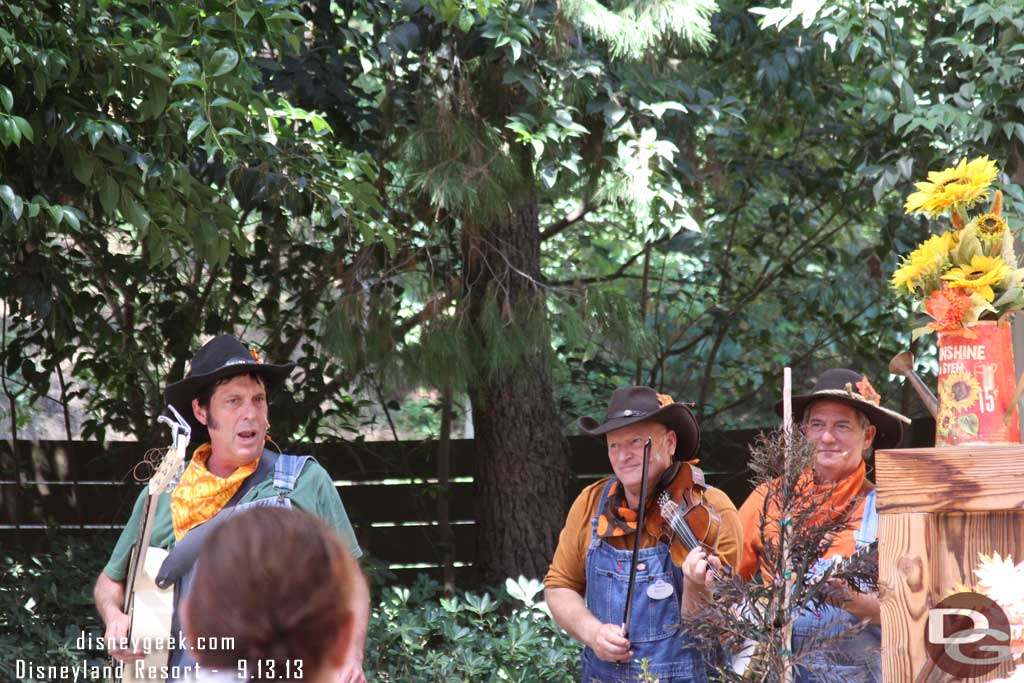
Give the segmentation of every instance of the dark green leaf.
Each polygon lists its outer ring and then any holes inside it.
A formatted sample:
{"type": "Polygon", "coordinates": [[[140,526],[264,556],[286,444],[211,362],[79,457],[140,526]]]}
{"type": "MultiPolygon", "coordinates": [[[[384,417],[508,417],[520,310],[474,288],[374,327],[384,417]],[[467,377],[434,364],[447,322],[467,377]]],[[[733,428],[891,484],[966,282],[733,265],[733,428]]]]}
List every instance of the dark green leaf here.
{"type": "Polygon", "coordinates": [[[209,126],[209,122],[204,119],[200,118],[195,120],[189,125],[187,133],[187,141],[190,142],[199,135],[209,126]]]}
{"type": "Polygon", "coordinates": [[[7,87],[3,85],[0,85],[0,103],[6,111],[10,112],[13,107],[13,95],[11,90],[7,87]]]}
{"type": "Polygon", "coordinates": [[[221,76],[230,72],[239,64],[239,56],[237,52],[230,48],[222,48],[214,52],[207,67],[207,71],[211,77],[216,77],[221,76]]]}
{"type": "Polygon", "coordinates": [[[120,194],[120,190],[118,184],[111,175],[106,175],[102,183],[99,194],[100,203],[105,213],[109,216],[113,216],[117,210],[120,194]]]}
{"type": "Polygon", "coordinates": [[[34,135],[32,127],[27,120],[19,116],[14,116],[13,120],[22,135],[32,143],[34,140],[34,135]]]}

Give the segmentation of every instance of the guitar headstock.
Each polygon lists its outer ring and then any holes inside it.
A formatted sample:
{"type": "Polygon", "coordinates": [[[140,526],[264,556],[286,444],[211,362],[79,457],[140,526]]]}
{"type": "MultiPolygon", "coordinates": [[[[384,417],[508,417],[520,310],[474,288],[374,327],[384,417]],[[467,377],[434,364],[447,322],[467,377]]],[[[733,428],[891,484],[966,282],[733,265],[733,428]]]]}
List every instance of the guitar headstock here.
{"type": "Polygon", "coordinates": [[[172,432],[172,444],[165,455],[160,465],[148,483],[150,496],[156,496],[163,492],[177,476],[181,468],[191,436],[191,426],[174,407],[169,405],[168,408],[175,419],[162,415],[157,420],[168,425],[172,432]]]}
{"type": "Polygon", "coordinates": [[[179,453],[177,448],[171,447],[166,453],[161,463],[154,474],[150,479],[148,483],[149,495],[154,496],[158,496],[166,490],[170,484],[177,476],[184,459],[184,453],[179,453]]]}

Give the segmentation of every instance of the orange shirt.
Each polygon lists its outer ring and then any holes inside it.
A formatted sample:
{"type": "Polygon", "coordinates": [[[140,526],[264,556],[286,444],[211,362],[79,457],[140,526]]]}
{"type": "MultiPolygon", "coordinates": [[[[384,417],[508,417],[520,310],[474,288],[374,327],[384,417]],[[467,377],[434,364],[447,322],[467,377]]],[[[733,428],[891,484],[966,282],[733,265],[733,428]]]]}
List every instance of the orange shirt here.
{"type": "MultiPolygon", "coordinates": [[[[751,494],[741,507],[739,513],[743,530],[743,547],[738,569],[740,576],[749,581],[757,571],[763,546],[760,528],[768,484],[761,484],[751,494]]],[[[859,468],[837,484],[820,485],[813,484],[813,470],[806,470],[800,481],[811,487],[817,495],[828,502],[828,509],[822,513],[836,516],[843,513],[855,496],[868,493],[874,487],[866,477],[865,463],[861,462],[859,468]]],[[[838,554],[843,557],[851,556],[856,548],[854,533],[860,526],[863,516],[865,500],[862,496],[856,503],[851,515],[849,524],[836,535],[831,545],[821,558],[828,558],[838,554]]],[[[778,536],[778,506],[770,501],[769,512],[769,522],[765,527],[765,535],[772,539],[778,536]]]]}
{"type": "MultiPolygon", "coordinates": [[[[583,595],[586,589],[586,570],[585,561],[592,534],[592,522],[601,502],[601,494],[610,478],[606,477],[586,487],[578,496],[571,507],[550,567],[544,579],[545,587],[569,588],[583,595]]],[[[742,540],[742,530],[739,516],[735,506],[724,492],[711,486],[705,493],[705,500],[721,515],[721,527],[716,555],[729,565],[735,567],[738,563],[742,540]]],[[[631,550],[635,539],[631,534],[603,539],[616,549],[631,550]]],[[[642,529],[641,548],[654,547],[657,543],[657,538],[642,529]]]]}

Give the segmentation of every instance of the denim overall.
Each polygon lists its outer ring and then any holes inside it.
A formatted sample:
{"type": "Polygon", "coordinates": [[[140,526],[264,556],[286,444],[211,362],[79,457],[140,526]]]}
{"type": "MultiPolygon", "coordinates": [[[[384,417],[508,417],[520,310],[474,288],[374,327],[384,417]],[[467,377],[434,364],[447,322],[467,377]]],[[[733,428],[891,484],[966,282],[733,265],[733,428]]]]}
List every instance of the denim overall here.
{"type": "MultiPolygon", "coordinates": [[[[590,647],[585,648],[582,655],[582,683],[637,683],[641,672],[641,660],[648,659],[648,671],[658,678],[660,683],[704,683],[707,679],[707,671],[701,655],[680,627],[680,604],[683,587],[683,576],[680,568],[672,562],[669,546],[661,542],[655,547],[639,550],[638,563],[628,637],[635,655],[628,664],[601,661],[590,647]],[[648,594],[648,588],[659,579],[672,585],[672,594],[660,599],[653,599],[648,594]]],[[[586,557],[586,601],[588,610],[603,623],[621,624],[624,610],[632,557],[632,550],[617,550],[596,534],[600,506],[592,521],[591,541],[586,557]]],[[[612,477],[606,486],[600,500],[605,500],[616,478],[612,477]]]]}
{"type": "MultiPolygon", "coordinates": [[[[815,653],[805,660],[815,671],[798,666],[796,670],[795,683],[816,683],[821,679],[869,683],[881,683],[881,636],[880,625],[870,624],[855,635],[836,641],[828,648],[833,651],[826,655],[815,653]],[[828,671],[829,675],[820,677],[816,674],[828,671]]],[[[803,640],[814,634],[825,638],[842,634],[860,622],[849,613],[841,608],[824,605],[816,613],[809,610],[803,611],[794,624],[793,635],[794,652],[798,651],[803,640]]],[[[876,493],[874,489],[866,495],[863,519],[860,527],[854,534],[856,548],[860,549],[877,538],[878,515],[876,509],[876,493]]],[[[819,560],[811,569],[812,576],[819,574],[831,564],[829,560],[819,560]]]]}
{"type": "MultiPolygon", "coordinates": [[[[238,512],[257,507],[272,507],[291,508],[292,504],[287,496],[294,488],[302,469],[311,456],[297,456],[280,454],[274,464],[274,486],[278,496],[238,504],[225,508],[202,526],[221,523],[238,512]]],[[[174,612],[171,631],[175,636],[176,642],[185,642],[185,637],[179,622],[180,606],[190,590],[197,568],[196,558],[199,548],[186,550],[191,557],[190,569],[175,581],[174,612]]],[[[189,666],[194,670],[196,662],[190,649],[182,649],[171,650],[168,663],[169,667],[180,667],[172,673],[185,672],[189,666]]],[[[187,533],[176,547],[181,547],[188,535],[187,533]]],[[[182,680],[171,675],[171,681],[182,680]]],[[[195,527],[194,531],[201,527],[195,527]]]]}

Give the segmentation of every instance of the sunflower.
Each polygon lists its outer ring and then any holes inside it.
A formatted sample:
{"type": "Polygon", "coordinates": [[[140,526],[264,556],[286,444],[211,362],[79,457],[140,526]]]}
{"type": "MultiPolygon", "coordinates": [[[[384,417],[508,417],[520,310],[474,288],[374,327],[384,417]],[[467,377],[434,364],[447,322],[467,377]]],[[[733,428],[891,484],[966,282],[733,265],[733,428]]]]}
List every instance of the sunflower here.
{"type": "Polygon", "coordinates": [[[905,213],[923,212],[931,216],[936,216],[955,206],[970,207],[988,197],[988,189],[998,173],[995,162],[984,156],[968,162],[965,157],[954,167],[935,172],[929,172],[927,181],[914,184],[918,191],[911,194],[907,199],[905,205],[905,213]]]}
{"type": "Polygon", "coordinates": [[[939,415],[937,421],[937,433],[940,438],[945,439],[955,427],[955,419],[951,411],[942,411],[939,415]]]}
{"type": "Polygon", "coordinates": [[[1002,236],[1007,228],[1007,224],[999,215],[992,213],[987,213],[980,216],[976,219],[976,225],[979,235],[990,239],[994,239],[1002,236]]]}
{"type": "Polygon", "coordinates": [[[940,401],[943,407],[953,412],[959,412],[968,409],[977,402],[980,392],[980,385],[976,378],[971,374],[961,372],[948,374],[940,384],[940,401]]]}
{"type": "Polygon", "coordinates": [[[988,257],[981,255],[975,255],[972,259],[970,265],[955,266],[941,277],[949,283],[949,287],[966,289],[979,294],[988,302],[992,302],[995,297],[993,285],[997,285],[1012,272],[1009,267],[1000,257],[988,257]]]}
{"type": "Polygon", "coordinates": [[[916,286],[920,285],[922,279],[938,273],[948,260],[949,253],[956,243],[956,238],[953,232],[946,232],[940,235],[933,236],[924,241],[909,257],[905,258],[900,268],[894,272],[891,282],[892,287],[897,290],[904,286],[911,295],[916,286]]]}

